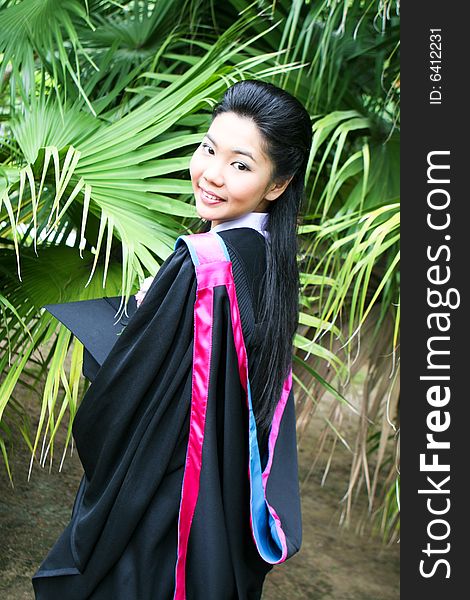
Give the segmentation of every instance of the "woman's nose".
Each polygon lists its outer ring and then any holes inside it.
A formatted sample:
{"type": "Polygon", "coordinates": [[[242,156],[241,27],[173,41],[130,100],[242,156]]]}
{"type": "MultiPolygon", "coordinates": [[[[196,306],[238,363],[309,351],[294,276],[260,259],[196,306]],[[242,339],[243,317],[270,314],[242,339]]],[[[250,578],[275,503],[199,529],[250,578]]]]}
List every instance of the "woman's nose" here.
{"type": "Polygon", "coordinates": [[[210,166],[205,169],[203,173],[203,177],[207,182],[219,187],[223,185],[223,181],[222,166],[218,165],[214,162],[210,166]]]}

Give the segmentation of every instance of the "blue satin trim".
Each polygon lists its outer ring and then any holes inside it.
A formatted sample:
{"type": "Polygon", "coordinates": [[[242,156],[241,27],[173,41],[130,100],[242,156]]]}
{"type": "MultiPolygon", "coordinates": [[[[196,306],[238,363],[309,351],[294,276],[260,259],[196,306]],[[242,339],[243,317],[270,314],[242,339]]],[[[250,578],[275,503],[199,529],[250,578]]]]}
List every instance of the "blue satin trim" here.
{"type": "Polygon", "coordinates": [[[255,418],[252,405],[251,388],[249,378],[248,381],[249,421],[249,448],[251,499],[251,508],[253,532],[255,537],[259,553],[264,560],[272,564],[279,562],[283,555],[283,546],[277,530],[275,519],[271,514],[266,503],[265,492],[262,481],[262,475],[260,455],[257,437],[257,430],[255,418]]]}

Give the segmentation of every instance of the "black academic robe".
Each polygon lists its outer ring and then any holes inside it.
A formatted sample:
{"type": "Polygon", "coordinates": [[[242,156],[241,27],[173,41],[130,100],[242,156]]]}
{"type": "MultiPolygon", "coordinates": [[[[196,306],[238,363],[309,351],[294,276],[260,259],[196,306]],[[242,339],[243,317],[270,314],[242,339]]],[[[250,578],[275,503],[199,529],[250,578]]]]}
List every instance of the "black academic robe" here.
{"type": "MultiPolygon", "coordinates": [[[[69,523],[32,578],[36,600],[170,600],[174,597],[178,515],[189,429],[196,276],[188,248],[182,243],[161,267],[140,307],[132,314],[103,363],[93,372],[93,381],[83,399],[73,422],[73,434],[84,471],[69,523]]],[[[188,600],[259,600],[266,573],[273,567],[259,555],[250,526],[250,493],[247,473],[248,451],[248,412],[238,370],[226,288],[215,287],[211,367],[199,494],[189,536],[186,569],[186,596],[188,600]]],[[[263,328],[255,321],[265,267],[265,238],[252,228],[239,228],[220,231],[230,255],[249,367],[253,367],[263,328]]],[[[287,541],[288,558],[299,550],[301,542],[301,519],[297,467],[294,399],[291,389],[281,423],[266,492],[282,522],[287,541]]],[[[259,438],[263,467],[266,463],[267,447],[259,438]]]]}

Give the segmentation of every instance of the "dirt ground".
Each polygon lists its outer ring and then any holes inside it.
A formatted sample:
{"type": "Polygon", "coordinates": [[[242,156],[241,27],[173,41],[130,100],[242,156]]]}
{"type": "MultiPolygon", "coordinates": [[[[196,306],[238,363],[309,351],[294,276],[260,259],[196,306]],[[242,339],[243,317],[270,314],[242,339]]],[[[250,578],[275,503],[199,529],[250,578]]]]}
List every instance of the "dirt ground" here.
{"type": "MultiPolygon", "coordinates": [[[[321,472],[313,472],[302,492],[303,540],[301,551],[284,564],[276,566],[268,576],[264,587],[263,600],[307,599],[312,600],[399,600],[399,543],[384,547],[380,540],[358,535],[353,528],[339,529],[340,500],[345,491],[348,472],[348,455],[340,448],[335,457],[324,487],[320,486],[321,472]]],[[[43,469],[35,462],[29,483],[27,477],[29,466],[29,450],[20,438],[9,454],[15,485],[13,490],[0,459],[0,597],[4,600],[30,600],[34,598],[31,577],[69,520],[75,496],[82,473],[82,466],[75,450],[71,456],[69,450],[61,472],[58,471],[63,449],[62,442],[56,447],[53,466],[50,472],[48,465],[43,469]]],[[[299,452],[299,474],[302,482],[311,465],[312,449],[321,423],[316,418],[311,423],[307,435],[303,436],[299,452]]]]}

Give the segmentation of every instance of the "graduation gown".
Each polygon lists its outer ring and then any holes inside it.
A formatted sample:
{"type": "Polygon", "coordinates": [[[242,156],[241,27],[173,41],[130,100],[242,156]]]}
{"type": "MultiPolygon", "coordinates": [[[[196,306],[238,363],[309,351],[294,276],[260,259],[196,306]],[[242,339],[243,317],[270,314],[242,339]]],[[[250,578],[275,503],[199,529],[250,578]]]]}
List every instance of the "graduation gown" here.
{"type": "MultiPolygon", "coordinates": [[[[251,227],[178,237],[174,253],[163,263],[143,301],[116,337],[100,365],[95,353],[92,380],[73,421],[73,435],[84,470],[69,523],[32,578],[36,600],[259,600],[267,572],[299,551],[301,543],[301,517],[298,480],[294,401],[291,374],[286,379],[268,437],[264,442],[257,432],[253,413],[249,372],[256,360],[256,349],[262,338],[262,324],[255,322],[265,268],[265,238],[251,227]]],[[[86,350],[93,356],[93,343],[86,350]]]]}

